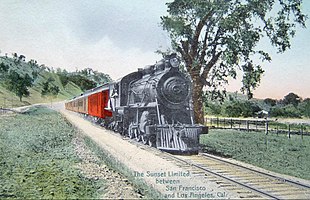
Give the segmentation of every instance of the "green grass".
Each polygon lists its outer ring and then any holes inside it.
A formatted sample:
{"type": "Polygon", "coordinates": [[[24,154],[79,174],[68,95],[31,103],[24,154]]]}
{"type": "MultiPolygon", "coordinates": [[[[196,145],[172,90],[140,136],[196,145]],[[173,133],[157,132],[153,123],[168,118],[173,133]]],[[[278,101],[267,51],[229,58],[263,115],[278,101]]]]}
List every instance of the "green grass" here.
{"type": "Polygon", "coordinates": [[[265,135],[263,132],[244,132],[233,130],[221,130],[211,129],[207,135],[201,135],[200,141],[205,151],[211,153],[225,157],[229,157],[264,168],[268,170],[301,178],[310,180],[310,136],[304,136],[303,138],[299,135],[291,135],[290,140],[286,135],[278,134],[280,135],[272,134],[265,135]]]}
{"type": "MultiPolygon", "coordinates": [[[[98,194],[98,189],[102,187],[105,183],[101,180],[92,180],[85,178],[74,166],[81,161],[74,152],[74,147],[71,141],[79,132],[73,127],[57,112],[41,107],[30,108],[30,111],[24,114],[17,114],[6,116],[0,116],[0,192],[0,199],[5,198],[34,199],[72,199],[82,199],[97,198],[103,194],[98,194]]],[[[104,164],[124,175],[135,187],[137,192],[141,193],[145,198],[152,199],[161,199],[160,193],[150,187],[143,181],[135,178],[130,170],[102,149],[88,137],[84,138],[85,144],[99,157],[98,164],[104,164]]]]}
{"type": "Polygon", "coordinates": [[[25,114],[21,114],[6,116],[0,116],[0,181],[0,199],[5,198],[37,199],[48,198],[62,199],[67,198],[97,198],[97,189],[102,182],[86,179],[80,173],[74,166],[79,160],[74,151],[71,141],[75,134],[75,130],[67,123],[59,113],[43,108],[34,108],[25,114]]]}

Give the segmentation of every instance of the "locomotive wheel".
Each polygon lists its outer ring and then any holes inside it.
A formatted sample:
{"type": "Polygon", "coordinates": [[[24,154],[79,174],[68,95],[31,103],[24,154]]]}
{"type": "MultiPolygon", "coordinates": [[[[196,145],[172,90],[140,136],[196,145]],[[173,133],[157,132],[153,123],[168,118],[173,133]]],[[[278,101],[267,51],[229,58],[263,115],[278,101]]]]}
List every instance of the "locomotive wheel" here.
{"type": "Polygon", "coordinates": [[[143,144],[147,145],[149,141],[149,137],[145,134],[143,134],[142,136],[141,134],[141,139],[143,144]]]}
{"type": "Polygon", "coordinates": [[[155,135],[151,135],[150,137],[149,135],[149,139],[148,142],[149,146],[154,147],[156,147],[156,136],[155,135]]]}
{"type": "Polygon", "coordinates": [[[132,124],[130,124],[128,128],[128,136],[131,140],[132,139],[135,137],[134,131],[132,127],[132,124]]]}

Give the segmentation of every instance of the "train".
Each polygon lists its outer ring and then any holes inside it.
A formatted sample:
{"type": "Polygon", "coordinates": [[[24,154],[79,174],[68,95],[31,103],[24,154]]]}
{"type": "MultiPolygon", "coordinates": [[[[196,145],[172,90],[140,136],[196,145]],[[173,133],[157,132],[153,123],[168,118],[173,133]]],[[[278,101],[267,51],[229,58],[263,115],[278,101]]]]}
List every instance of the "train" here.
{"type": "Polygon", "coordinates": [[[199,150],[199,136],[208,132],[208,127],[194,123],[192,96],[192,82],[190,76],[180,70],[180,61],[175,53],[166,56],[161,60],[152,65],[149,65],[127,75],[114,82],[107,83],[82,93],[81,95],[69,100],[65,103],[65,108],[70,111],[77,112],[89,117],[95,122],[124,136],[155,148],[168,152],[180,154],[196,154],[199,150]]]}

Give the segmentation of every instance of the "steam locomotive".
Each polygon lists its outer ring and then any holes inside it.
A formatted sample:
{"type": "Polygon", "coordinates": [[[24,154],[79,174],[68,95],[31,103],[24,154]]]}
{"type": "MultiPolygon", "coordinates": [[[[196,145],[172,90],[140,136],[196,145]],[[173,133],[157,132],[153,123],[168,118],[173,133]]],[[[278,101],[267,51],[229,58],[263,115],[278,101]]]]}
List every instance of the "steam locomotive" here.
{"type": "Polygon", "coordinates": [[[191,95],[192,91],[191,86],[191,79],[179,70],[179,61],[175,54],[171,54],[155,64],[147,66],[125,76],[115,82],[106,84],[90,90],[66,102],[65,105],[66,109],[76,112],[82,113],[93,118],[98,123],[105,127],[120,133],[125,136],[156,148],[166,151],[176,153],[197,153],[199,149],[199,135],[203,133],[207,133],[207,127],[200,125],[194,124],[192,102],[191,95]]]}

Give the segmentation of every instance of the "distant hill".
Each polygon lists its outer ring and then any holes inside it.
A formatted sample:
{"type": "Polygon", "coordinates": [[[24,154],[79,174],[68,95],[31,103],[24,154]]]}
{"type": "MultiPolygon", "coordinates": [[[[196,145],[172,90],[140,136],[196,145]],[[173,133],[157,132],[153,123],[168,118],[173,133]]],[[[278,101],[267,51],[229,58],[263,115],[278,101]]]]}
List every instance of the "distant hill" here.
{"type": "Polygon", "coordinates": [[[25,57],[22,55],[18,56],[13,54],[12,58],[5,56],[0,56],[0,107],[12,107],[39,103],[50,102],[51,98],[44,97],[42,94],[43,87],[46,82],[51,86],[59,88],[59,92],[56,98],[51,101],[57,101],[69,99],[81,93],[86,90],[111,81],[110,76],[106,74],[92,70],[90,67],[83,70],[74,72],[69,72],[59,69],[55,70],[48,67],[43,64],[39,65],[35,60],[25,61],[25,57]],[[30,95],[27,97],[22,97],[22,102],[19,101],[19,97],[12,91],[8,90],[7,78],[9,73],[14,71],[22,77],[23,77],[27,74],[33,80],[32,87],[28,87],[30,95]]]}

